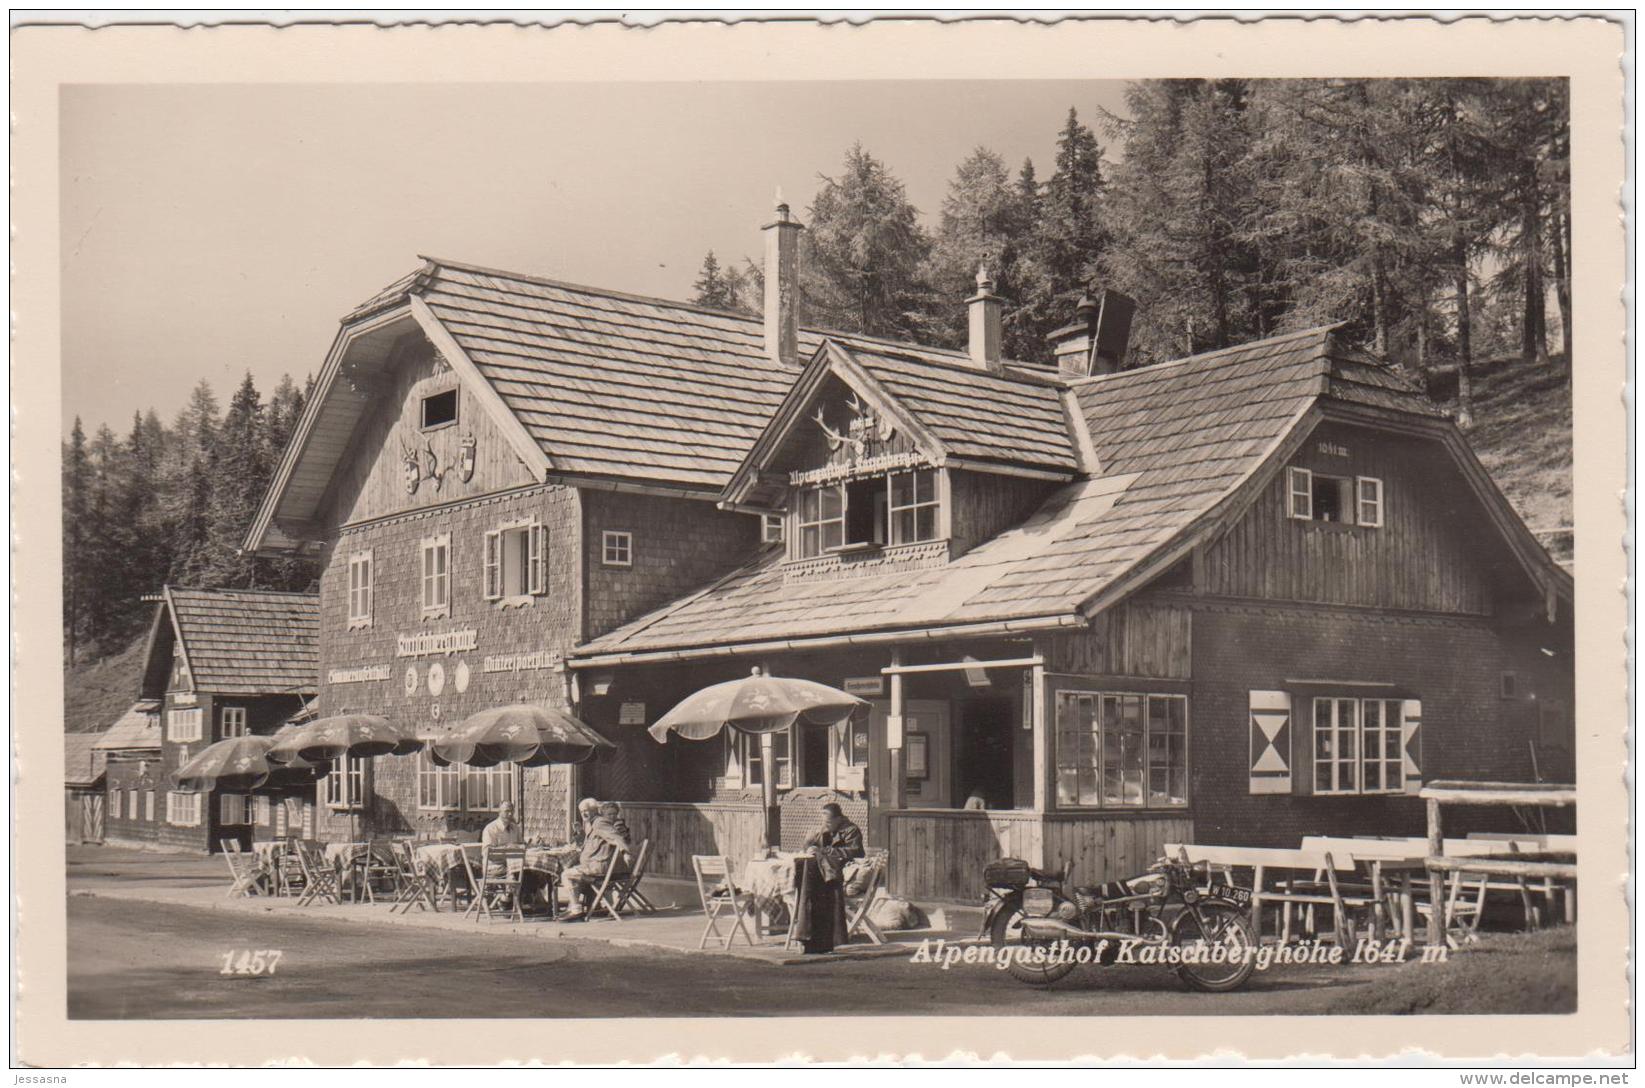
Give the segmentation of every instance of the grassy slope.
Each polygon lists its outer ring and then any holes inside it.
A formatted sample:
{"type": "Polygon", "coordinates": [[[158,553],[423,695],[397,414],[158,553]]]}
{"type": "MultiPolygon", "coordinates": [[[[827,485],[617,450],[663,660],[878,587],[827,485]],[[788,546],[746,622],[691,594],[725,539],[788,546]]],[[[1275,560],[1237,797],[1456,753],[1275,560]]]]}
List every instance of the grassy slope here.
{"type": "Polygon", "coordinates": [[[65,671],[65,731],[70,733],[106,730],[139,697],[145,635],[137,638],[128,646],[119,652],[65,671]]]}
{"type": "MultiPolygon", "coordinates": [[[[1485,467],[1529,526],[1535,529],[1572,525],[1572,414],[1570,389],[1563,366],[1538,367],[1516,360],[1474,380],[1475,424],[1467,436],[1485,467]]],[[[1539,538],[1558,559],[1570,558],[1570,536],[1539,534],[1539,538]]]]}
{"type": "MultiPolygon", "coordinates": [[[[1571,396],[1563,369],[1531,366],[1515,361],[1475,378],[1476,424],[1467,435],[1479,457],[1527,523],[1534,528],[1571,525],[1571,396]]],[[[67,671],[66,727],[69,732],[100,730],[110,725],[138,696],[143,640],[141,636],[120,653],[67,671]]],[[[1569,537],[1544,535],[1543,540],[1559,558],[1569,557],[1569,537]]]]}

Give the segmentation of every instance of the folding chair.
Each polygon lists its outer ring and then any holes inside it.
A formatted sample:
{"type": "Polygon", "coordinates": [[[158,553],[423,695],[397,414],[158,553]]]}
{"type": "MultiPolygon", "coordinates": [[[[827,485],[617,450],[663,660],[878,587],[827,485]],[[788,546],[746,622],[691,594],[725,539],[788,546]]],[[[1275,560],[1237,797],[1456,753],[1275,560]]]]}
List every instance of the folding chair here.
{"type": "Polygon", "coordinates": [[[737,887],[727,858],[723,855],[707,856],[693,855],[692,864],[700,899],[707,922],[699,943],[699,950],[706,948],[709,937],[713,936],[723,949],[729,950],[739,930],[751,946],[757,943],[748,929],[744,908],[745,901],[752,903],[752,896],[737,887]],[[717,927],[719,918],[729,909],[732,916],[730,931],[722,935],[717,927]]]}
{"type": "Polygon", "coordinates": [[[477,922],[482,916],[490,922],[494,906],[500,908],[505,901],[509,906],[509,918],[523,923],[524,918],[520,900],[520,890],[523,874],[525,851],[524,846],[484,846],[468,844],[461,848],[465,867],[475,893],[464,916],[474,915],[477,922]]]}
{"type": "Polygon", "coordinates": [[[438,913],[438,905],[434,893],[431,876],[418,865],[412,842],[400,841],[391,844],[397,872],[398,888],[395,900],[390,907],[390,914],[397,909],[407,914],[413,905],[426,910],[431,909],[438,913]]]}
{"type": "Polygon", "coordinates": [[[859,932],[864,933],[874,945],[882,945],[886,943],[884,935],[869,916],[869,911],[883,888],[888,864],[888,852],[882,848],[867,852],[868,874],[863,890],[854,907],[851,902],[851,896],[847,896],[848,940],[859,932]]]}
{"type": "Polygon", "coordinates": [[[375,886],[379,884],[398,892],[399,870],[392,842],[375,840],[364,844],[352,863],[364,888],[366,900],[371,903],[376,903],[375,886]]]}
{"type": "Polygon", "coordinates": [[[251,861],[250,857],[241,852],[239,842],[231,839],[222,839],[220,843],[223,855],[231,873],[232,882],[226,897],[231,898],[263,894],[260,885],[263,874],[251,861]]]}
{"type": "Polygon", "coordinates": [[[650,847],[647,840],[633,856],[625,851],[616,851],[609,861],[585,918],[592,921],[602,906],[613,919],[620,922],[622,918],[617,906],[625,887],[629,886],[629,876],[636,860],[650,847]]]}
{"type": "Polygon", "coordinates": [[[327,862],[317,843],[305,840],[299,840],[294,844],[304,880],[304,888],[297,902],[297,906],[306,906],[322,898],[334,904],[341,903],[338,885],[337,871],[327,862]]]}
{"type": "Polygon", "coordinates": [[[632,906],[637,912],[651,914],[657,913],[659,908],[650,901],[639,889],[651,857],[649,840],[643,840],[634,858],[633,863],[626,873],[617,874],[615,884],[618,897],[614,909],[619,913],[632,906]]]}

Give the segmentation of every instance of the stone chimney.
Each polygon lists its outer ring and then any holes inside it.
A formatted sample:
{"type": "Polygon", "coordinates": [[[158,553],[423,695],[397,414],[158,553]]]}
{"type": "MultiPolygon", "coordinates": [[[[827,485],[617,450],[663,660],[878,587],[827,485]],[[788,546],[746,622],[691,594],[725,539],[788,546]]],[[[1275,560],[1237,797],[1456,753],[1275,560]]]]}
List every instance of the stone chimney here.
{"type": "Polygon", "coordinates": [[[971,362],[977,368],[993,373],[1002,373],[1004,369],[1001,348],[1001,325],[1003,300],[992,292],[995,284],[984,265],[979,269],[976,279],[977,293],[967,299],[969,326],[969,354],[971,362]]]}
{"type": "Polygon", "coordinates": [[[1123,365],[1136,304],[1133,300],[1117,291],[1102,289],[1096,301],[1087,293],[1077,303],[1075,322],[1051,333],[1049,337],[1060,375],[1065,378],[1077,378],[1116,372],[1123,365]]]}
{"type": "Polygon", "coordinates": [[[781,365],[799,366],[797,337],[798,323],[798,246],[802,224],[791,218],[789,207],[778,192],[775,220],[765,226],[764,283],[764,342],[767,354],[781,365]]]}

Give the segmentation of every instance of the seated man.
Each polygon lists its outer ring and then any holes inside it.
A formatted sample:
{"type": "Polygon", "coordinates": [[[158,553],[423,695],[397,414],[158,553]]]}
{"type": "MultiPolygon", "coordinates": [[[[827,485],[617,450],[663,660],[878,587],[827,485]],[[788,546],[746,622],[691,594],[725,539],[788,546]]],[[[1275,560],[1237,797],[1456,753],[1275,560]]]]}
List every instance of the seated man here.
{"type": "Polygon", "coordinates": [[[578,821],[573,833],[572,841],[580,847],[585,841],[589,830],[599,815],[600,803],[592,797],[588,797],[581,800],[577,807],[578,821]]]}
{"type": "Polygon", "coordinates": [[[839,804],[831,802],[822,807],[823,826],[805,841],[804,849],[817,859],[819,868],[825,880],[832,881],[839,877],[848,862],[865,856],[863,837],[859,827],[845,817],[839,804]]]}
{"type": "Polygon", "coordinates": [[[571,908],[562,921],[576,921],[588,914],[587,895],[604,877],[607,868],[618,851],[631,852],[630,844],[625,834],[626,826],[621,824],[619,806],[612,802],[606,802],[601,807],[599,816],[590,826],[576,864],[565,869],[561,876],[561,886],[571,908]]]}
{"type": "Polygon", "coordinates": [[[485,867],[488,876],[502,875],[504,868],[502,861],[493,861],[490,855],[490,847],[520,845],[523,841],[520,825],[514,820],[514,809],[511,803],[505,802],[500,808],[496,819],[487,824],[481,832],[480,842],[486,849],[485,867]]]}

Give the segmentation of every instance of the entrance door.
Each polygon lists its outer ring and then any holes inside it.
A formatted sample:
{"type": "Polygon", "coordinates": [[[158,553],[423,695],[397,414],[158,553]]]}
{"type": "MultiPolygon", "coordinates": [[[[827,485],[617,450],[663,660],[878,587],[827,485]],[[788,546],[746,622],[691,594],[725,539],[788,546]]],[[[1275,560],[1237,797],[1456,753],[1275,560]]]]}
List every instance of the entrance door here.
{"type": "Polygon", "coordinates": [[[957,731],[955,764],[958,776],[955,795],[962,806],[972,794],[982,797],[988,809],[1009,809],[1015,806],[1015,794],[1013,748],[1016,741],[1016,727],[1020,712],[1017,701],[1008,697],[990,696],[973,696],[961,701],[959,727],[957,731]]]}
{"type": "MultiPolygon", "coordinates": [[[[951,705],[945,700],[909,700],[905,703],[903,748],[907,807],[912,808],[945,808],[958,807],[953,795],[953,750],[949,719],[951,705]]],[[[888,700],[876,700],[871,703],[871,730],[873,757],[870,791],[871,816],[874,806],[890,806],[891,800],[889,752],[885,744],[888,700]]]]}
{"type": "Polygon", "coordinates": [[[82,799],[82,810],[83,826],[82,833],[83,843],[102,843],[104,835],[105,813],[105,795],[99,792],[85,794],[82,799]]]}

